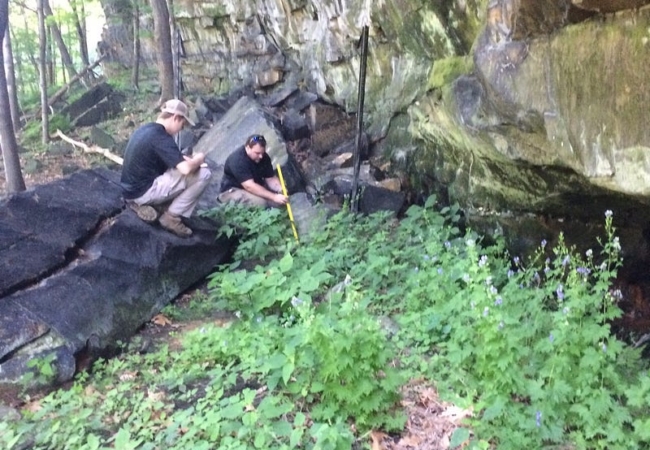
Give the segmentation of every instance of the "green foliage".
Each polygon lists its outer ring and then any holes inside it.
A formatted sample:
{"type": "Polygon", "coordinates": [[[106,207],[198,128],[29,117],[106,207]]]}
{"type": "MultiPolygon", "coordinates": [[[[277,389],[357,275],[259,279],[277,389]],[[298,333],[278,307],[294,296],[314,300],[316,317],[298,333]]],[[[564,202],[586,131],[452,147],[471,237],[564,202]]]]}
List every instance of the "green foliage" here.
{"type": "MultiPolygon", "coordinates": [[[[33,148],[38,148],[42,141],[42,126],[40,121],[32,121],[27,123],[22,132],[22,141],[23,145],[33,148]]],[[[60,130],[64,133],[68,132],[71,128],[70,120],[66,116],[59,114],[54,114],[49,117],[48,129],[51,136],[56,130],[60,130]]]]}
{"type": "Polygon", "coordinates": [[[46,385],[52,382],[56,376],[53,364],[55,356],[51,354],[42,358],[34,357],[27,362],[27,367],[32,369],[24,375],[21,381],[25,390],[28,390],[31,386],[46,385]]]}
{"type": "MultiPolygon", "coordinates": [[[[561,242],[551,250],[544,242],[531,262],[509,257],[501,241],[487,247],[475,233],[458,228],[459,207],[433,212],[433,198],[423,207],[413,206],[400,222],[383,213],[361,218],[344,212],[332,217],[309,244],[294,245],[289,226],[279,212],[226,207],[214,213],[224,222],[221,232],[241,239],[238,257],[254,257],[259,264],[245,271],[236,263],[222,268],[210,278],[208,295],[194,298],[197,315],[225,307],[238,318],[225,327],[209,323],[186,334],[174,350],[166,346],[146,354],[128,354],[94,365],[92,375],[81,374],[70,389],[57,391],[40,401],[40,408],[25,409],[23,421],[0,423],[0,447],[12,449],[33,443],[32,448],[245,449],[348,449],[362,445],[360,436],[370,429],[401,430],[405,417],[399,406],[400,385],[413,377],[434,383],[444,399],[473,409],[475,415],[450,435],[451,447],[515,449],[528,448],[633,449],[650,446],[650,382],[645,361],[612,334],[608,324],[621,314],[617,304],[620,294],[610,286],[621,261],[611,213],[606,214],[604,239],[598,249],[581,255],[561,242]],[[352,422],[359,435],[351,433],[352,422]]],[[[164,312],[173,317],[179,313],[169,308],[164,312]]]]}
{"type": "Polygon", "coordinates": [[[278,208],[262,210],[228,202],[220,207],[202,213],[206,216],[214,218],[223,224],[219,230],[219,235],[224,235],[228,237],[237,236],[239,242],[236,252],[233,257],[235,261],[250,260],[266,260],[280,253],[284,245],[293,239],[289,222],[286,214],[278,208]]]}
{"type": "Polygon", "coordinates": [[[180,306],[172,304],[165,307],[161,312],[170,319],[177,321],[197,320],[209,317],[219,312],[218,306],[214,302],[210,302],[206,294],[200,291],[196,291],[190,299],[187,305],[180,306]]]}

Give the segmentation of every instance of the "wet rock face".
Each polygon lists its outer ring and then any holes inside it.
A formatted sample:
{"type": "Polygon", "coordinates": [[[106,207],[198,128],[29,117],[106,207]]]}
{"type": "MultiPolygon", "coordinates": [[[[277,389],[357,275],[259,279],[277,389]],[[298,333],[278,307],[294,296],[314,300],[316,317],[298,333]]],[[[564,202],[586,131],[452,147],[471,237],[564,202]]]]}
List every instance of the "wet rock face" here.
{"type": "Polygon", "coordinates": [[[579,23],[597,15],[611,14],[622,11],[637,9],[649,4],[650,0],[552,0],[493,0],[488,3],[486,22],[492,42],[517,41],[547,36],[569,24],[579,23]]]}
{"type": "Polygon", "coordinates": [[[478,40],[473,56],[474,72],[457,78],[437,95],[433,91],[409,110],[414,134],[427,143],[425,151],[413,157],[421,163],[418,171],[435,174],[435,180],[449,189],[450,197],[464,205],[499,211],[513,211],[549,214],[556,217],[570,216],[584,220],[600,220],[604,210],[613,205],[614,213],[624,213],[650,203],[650,164],[645,156],[650,149],[650,132],[644,118],[650,99],[650,91],[642,79],[649,61],[646,46],[649,42],[650,8],[625,11],[572,25],[565,17],[573,6],[565,2],[512,2],[504,0],[490,3],[488,18],[493,18],[478,40]],[[548,19],[544,24],[536,19],[542,11],[548,19]],[[555,15],[544,9],[557,6],[555,15]],[[570,199],[582,199],[578,205],[570,199]]]}

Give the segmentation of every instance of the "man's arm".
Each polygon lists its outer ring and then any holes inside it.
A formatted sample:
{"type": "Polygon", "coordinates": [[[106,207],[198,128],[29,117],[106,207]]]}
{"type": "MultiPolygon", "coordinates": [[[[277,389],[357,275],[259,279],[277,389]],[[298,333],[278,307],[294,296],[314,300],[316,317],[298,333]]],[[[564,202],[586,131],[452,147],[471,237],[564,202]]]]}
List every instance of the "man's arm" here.
{"type": "Polygon", "coordinates": [[[241,183],[242,187],[248,192],[257,196],[276,203],[281,204],[285,204],[288,202],[288,198],[282,194],[277,194],[256,183],[252,178],[241,183]]]}
{"type": "Polygon", "coordinates": [[[190,157],[184,155],[184,161],[180,162],[175,168],[183,175],[188,175],[193,172],[199,169],[201,165],[205,160],[205,154],[200,152],[190,157]]]}
{"type": "Polygon", "coordinates": [[[277,176],[273,176],[265,179],[266,184],[271,191],[281,193],[282,191],[282,187],[280,182],[277,176]]]}

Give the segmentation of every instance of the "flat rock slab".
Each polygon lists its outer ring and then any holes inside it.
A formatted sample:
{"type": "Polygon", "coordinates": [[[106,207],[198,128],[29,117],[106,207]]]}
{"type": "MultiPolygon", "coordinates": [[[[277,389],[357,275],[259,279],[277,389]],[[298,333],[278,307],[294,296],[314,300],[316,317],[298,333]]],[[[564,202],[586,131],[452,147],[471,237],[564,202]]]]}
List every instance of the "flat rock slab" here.
{"type": "Polygon", "coordinates": [[[118,340],[128,340],[138,328],[178,295],[204,278],[229,256],[233,242],[225,238],[216,239],[218,223],[204,219],[192,219],[190,225],[195,231],[191,238],[180,238],[155,225],[146,224],[124,205],[118,183],[119,174],[108,170],[87,170],[50,184],[14,195],[0,202],[0,383],[14,383],[28,370],[27,362],[34,358],[52,357],[60,381],[68,379],[75,373],[75,355],[83,350],[97,351],[114,345],[118,340]]]}

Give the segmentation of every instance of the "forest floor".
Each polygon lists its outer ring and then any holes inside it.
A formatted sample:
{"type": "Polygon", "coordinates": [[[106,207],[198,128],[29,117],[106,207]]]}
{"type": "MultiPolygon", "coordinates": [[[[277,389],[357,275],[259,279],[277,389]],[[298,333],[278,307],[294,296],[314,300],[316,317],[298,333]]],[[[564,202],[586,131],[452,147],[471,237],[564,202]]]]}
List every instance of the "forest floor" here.
{"type": "MultiPolygon", "coordinates": [[[[66,143],[52,133],[50,137],[50,143],[47,149],[43,149],[43,144],[29,142],[22,130],[16,136],[20,151],[19,156],[25,184],[27,189],[37,185],[48,183],[66,176],[75,171],[99,167],[109,167],[115,170],[119,170],[119,166],[102,156],[95,154],[86,153],[81,149],[66,143]]],[[[155,120],[157,113],[156,105],[158,98],[158,93],[149,89],[134,95],[126,95],[127,99],[123,105],[123,115],[101,122],[98,126],[112,137],[117,142],[125,142],[136,128],[144,123],[155,120]]],[[[91,127],[77,127],[65,134],[75,140],[91,145],[90,134],[91,127]]],[[[0,167],[0,199],[6,195],[6,176],[3,163],[0,167]]]]}

